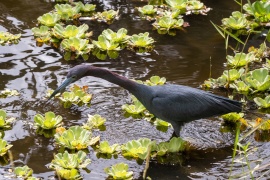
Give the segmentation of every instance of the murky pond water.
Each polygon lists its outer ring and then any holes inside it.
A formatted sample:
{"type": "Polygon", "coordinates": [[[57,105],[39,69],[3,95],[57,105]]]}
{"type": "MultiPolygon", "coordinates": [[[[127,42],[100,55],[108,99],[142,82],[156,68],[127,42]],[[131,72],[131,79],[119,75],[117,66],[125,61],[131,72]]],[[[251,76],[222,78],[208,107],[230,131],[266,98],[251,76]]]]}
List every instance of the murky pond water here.
{"type": "MultiPolygon", "coordinates": [[[[95,131],[94,135],[100,135],[102,140],[106,140],[112,143],[124,143],[130,140],[146,137],[159,142],[170,140],[173,130],[169,129],[166,133],[158,131],[149,122],[125,117],[121,107],[125,103],[130,102],[130,97],[124,89],[100,79],[94,78],[85,78],[79,81],[77,85],[90,85],[90,91],[94,96],[91,107],[74,107],[66,110],[55,101],[45,105],[44,96],[47,89],[55,89],[64,79],[68,69],[82,61],[70,62],[65,61],[59,51],[47,46],[37,47],[31,32],[31,28],[36,26],[37,17],[53,9],[53,2],[22,0],[1,0],[0,5],[1,12],[0,17],[0,31],[7,31],[15,34],[20,32],[22,36],[19,45],[0,46],[0,91],[6,88],[19,90],[21,96],[0,99],[0,108],[6,110],[10,116],[16,117],[17,120],[12,130],[5,131],[4,139],[13,144],[12,151],[15,166],[26,164],[34,170],[34,175],[45,179],[54,178],[54,172],[47,167],[53,158],[53,154],[57,152],[53,140],[37,135],[33,127],[33,118],[35,114],[53,111],[63,117],[65,126],[78,125],[84,123],[87,119],[87,114],[99,114],[106,118],[106,131],[95,131]]],[[[96,4],[100,9],[120,8],[121,16],[119,20],[110,25],[88,23],[96,38],[104,28],[110,28],[115,31],[121,27],[126,28],[130,34],[149,31],[151,36],[156,40],[154,52],[143,55],[139,55],[125,51],[120,53],[120,57],[114,60],[101,61],[93,57],[87,63],[106,68],[130,78],[144,80],[154,75],[164,76],[169,83],[181,84],[198,88],[203,81],[209,77],[211,64],[211,75],[216,78],[223,71],[225,59],[224,41],[212,26],[210,20],[219,24],[221,19],[230,15],[232,11],[238,9],[236,3],[232,1],[224,1],[204,0],[205,4],[213,9],[208,16],[195,15],[184,18],[191,26],[186,28],[186,32],[178,32],[177,36],[158,35],[152,28],[150,22],[138,20],[138,14],[134,13],[134,6],[146,5],[146,2],[128,1],[115,1],[88,1],[96,4]]],[[[216,118],[195,121],[187,124],[182,128],[181,137],[192,143],[195,148],[189,153],[172,158],[168,163],[161,163],[151,160],[148,175],[153,179],[227,179],[229,175],[231,164],[232,146],[234,142],[234,135],[230,133],[220,133],[221,122],[216,118]]],[[[82,170],[81,173],[84,179],[107,179],[103,169],[119,162],[124,162],[128,164],[136,179],[142,179],[143,165],[139,165],[135,160],[130,161],[120,156],[116,159],[98,159],[90,147],[88,157],[93,161],[87,168],[92,172],[82,170]]],[[[270,153],[270,143],[256,142],[252,136],[247,141],[257,148],[249,157],[252,169],[258,164],[262,166],[270,163],[269,157],[270,153]]],[[[242,168],[242,163],[235,163],[232,169],[232,174],[235,175],[247,171],[247,168],[242,168]]],[[[258,177],[265,173],[262,179],[270,179],[270,174],[267,169],[263,168],[254,173],[254,177],[258,177]]],[[[1,168],[1,180],[11,165],[6,165],[1,168]]],[[[227,96],[227,92],[215,92],[222,95],[227,96]]]]}

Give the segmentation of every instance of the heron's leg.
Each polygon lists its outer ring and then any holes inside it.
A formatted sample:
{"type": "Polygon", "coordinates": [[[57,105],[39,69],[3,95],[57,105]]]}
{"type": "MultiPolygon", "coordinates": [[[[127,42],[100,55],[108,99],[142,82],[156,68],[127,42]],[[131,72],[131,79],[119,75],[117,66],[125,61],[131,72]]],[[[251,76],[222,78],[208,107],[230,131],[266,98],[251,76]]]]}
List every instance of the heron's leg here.
{"type": "Polygon", "coordinates": [[[177,137],[181,136],[180,135],[181,125],[180,125],[177,123],[171,123],[173,127],[174,131],[173,136],[175,135],[177,137]]]}

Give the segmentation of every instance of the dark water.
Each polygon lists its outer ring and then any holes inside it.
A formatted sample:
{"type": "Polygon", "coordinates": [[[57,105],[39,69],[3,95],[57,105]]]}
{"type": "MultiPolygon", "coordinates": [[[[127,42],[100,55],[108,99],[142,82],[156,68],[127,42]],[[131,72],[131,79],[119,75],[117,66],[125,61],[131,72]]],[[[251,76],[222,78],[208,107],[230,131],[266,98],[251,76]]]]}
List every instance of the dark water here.
{"type": "MultiPolygon", "coordinates": [[[[26,164],[34,170],[34,176],[46,179],[54,177],[54,172],[47,168],[57,150],[52,139],[47,139],[36,134],[33,128],[33,118],[35,114],[53,111],[63,117],[65,126],[78,125],[87,121],[87,114],[99,114],[107,119],[106,125],[107,130],[103,132],[94,131],[94,135],[100,135],[102,140],[106,140],[111,143],[124,143],[130,140],[146,137],[159,142],[169,140],[172,134],[172,128],[165,133],[159,131],[147,121],[125,118],[120,106],[131,101],[127,92],[121,88],[97,78],[85,78],[79,81],[78,85],[89,85],[94,97],[91,108],[81,107],[73,107],[69,109],[64,109],[57,102],[44,106],[44,95],[47,90],[56,88],[63,80],[68,69],[79,62],[66,62],[58,51],[48,46],[37,47],[31,32],[31,28],[36,26],[37,17],[53,9],[54,4],[48,1],[12,0],[0,0],[0,7],[1,11],[0,18],[0,31],[7,31],[14,34],[21,33],[22,37],[19,45],[0,46],[0,91],[6,88],[19,90],[21,96],[4,99],[0,99],[0,108],[6,110],[10,116],[16,117],[17,120],[12,130],[6,131],[4,139],[13,145],[12,150],[15,166],[26,164]]],[[[222,18],[226,17],[239,8],[234,1],[224,1],[204,0],[205,4],[213,9],[208,16],[191,16],[185,17],[185,21],[189,21],[190,27],[186,28],[186,32],[179,32],[176,36],[158,35],[152,28],[151,24],[146,21],[140,21],[134,10],[135,6],[145,5],[145,2],[127,1],[116,1],[112,0],[103,2],[95,1],[89,3],[95,3],[101,9],[120,8],[121,18],[111,25],[88,23],[96,38],[103,29],[108,28],[116,30],[122,27],[126,28],[130,34],[149,31],[151,36],[156,40],[154,52],[143,55],[139,55],[125,51],[120,53],[120,57],[114,60],[100,61],[93,57],[87,63],[106,68],[130,78],[144,80],[154,75],[164,76],[169,83],[181,84],[196,87],[209,77],[211,64],[211,77],[218,77],[224,69],[225,56],[224,41],[212,26],[209,20],[219,24],[222,18]]],[[[200,120],[189,123],[182,128],[181,136],[193,144],[195,149],[183,156],[174,157],[169,163],[160,163],[152,161],[147,175],[154,179],[228,179],[231,165],[232,146],[234,142],[234,135],[230,133],[223,133],[219,131],[221,123],[217,118],[200,120]]],[[[82,176],[86,179],[107,179],[103,169],[119,162],[125,162],[134,173],[135,179],[142,179],[143,165],[139,165],[134,161],[129,161],[121,156],[117,159],[106,160],[97,158],[93,149],[89,148],[89,157],[93,162],[87,167],[91,172],[81,171],[82,176]]],[[[252,135],[247,141],[252,142],[250,147],[258,147],[249,155],[250,165],[252,169],[257,165],[263,166],[270,163],[269,156],[270,143],[255,142],[252,135]]],[[[232,175],[237,175],[247,171],[247,167],[239,163],[235,163],[232,169],[232,175]]],[[[261,179],[270,179],[270,174],[265,167],[254,172],[254,177],[259,177],[266,173],[261,179]]],[[[11,165],[6,165],[1,168],[1,179],[3,179],[11,165]]],[[[216,92],[226,97],[227,92],[216,92]]]]}

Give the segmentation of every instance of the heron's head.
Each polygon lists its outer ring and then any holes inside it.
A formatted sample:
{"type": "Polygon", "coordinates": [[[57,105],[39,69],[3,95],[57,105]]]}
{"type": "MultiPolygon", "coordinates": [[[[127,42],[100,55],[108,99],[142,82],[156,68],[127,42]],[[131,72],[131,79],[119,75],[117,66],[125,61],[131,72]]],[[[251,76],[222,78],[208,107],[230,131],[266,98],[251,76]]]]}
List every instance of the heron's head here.
{"type": "Polygon", "coordinates": [[[89,66],[87,65],[78,65],[70,69],[70,71],[68,73],[66,78],[60,86],[53,92],[49,98],[49,100],[53,97],[58,93],[60,93],[64,91],[67,86],[76,81],[80,79],[85,76],[86,76],[87,71],[89,70],[89,66]]]}

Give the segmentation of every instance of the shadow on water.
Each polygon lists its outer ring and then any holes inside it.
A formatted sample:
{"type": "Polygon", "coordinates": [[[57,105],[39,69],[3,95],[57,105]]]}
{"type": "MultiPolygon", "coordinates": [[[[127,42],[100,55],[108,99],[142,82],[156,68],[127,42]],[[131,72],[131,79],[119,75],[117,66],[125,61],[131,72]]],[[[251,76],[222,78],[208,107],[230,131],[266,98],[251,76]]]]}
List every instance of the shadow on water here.
{"type": "MultiPolygon", "coordinates": [[[[17,89],[22,95],[1,100],[0,107],[6,110],[10,116],[16,117],[17,120],[12,130],[6,131],[4,139],[13,144],[12,152],[16,166],[26,164],[34,170],[35,176],[47,179],[54,176],[54,172],[47,168],[57,150],[52,140],[36,134],[33,128],[33,118],[35,114],[53,111],[63,117],[65,126],[77,125],[86,122],[88,114],[99,114],[107,119],[106,126],[106,131],[102,132],[95,131],[93,135],[100,135],[102,140],[106,140],[112,143],[124,143],[130,140],[145,137],[158,141],[166,141],[170,139],[173,132],[171,128],[165,133],[158,131],[147,121],[125,118],[121,106],[130,101],[128,93],[119,87],[97,78],[85,78],[79,81],[78,85],[89,85],[90,93],[94,94],[91,108],[83,107],[73,107],[69,109],[64,109],[55,101],[51,101],[45,106],[44,96],[49,87],[53,89],[62,82],[68,69],[78,62],[66,62],[58,51],[48,46],[37,47],[31,32],[31,28],[36,26],[37,17],[51,10],[55,4],[48,1],[10,0],[0,2],[0,31],[8,31],[15,34],[21,32],[22,38],[18,45],[0,46],[0,90],[7,88],[12,89],[17,89]]],[[[138,16],[133,10],[135,6],[145,5],[145,2],[138,1],[116,1],[112,0],[103,2],[93,1],[99,9],[120,8],[121,14],[120,19],[111,25],[89,24],[91,30],[94,30],[95,39],[103,29],[108,28],[116,30],[122,27],[127,28],[130,34],[149,31],[151,36],[156,40],[154,53],[142,55],[137,55],[131,52],[121,52],[119,58],[114,60],[100,61],[93,57],[87,62],[97,66],[106,68],[132,79],[139,79],[144,80],[154,75],[164,76],[169,83],[180,84],[197,87],[210,76],[210,63],[212,66],[211,71],[212,77],[217,77],[224,68],[225,57],[224,42],[210,23],[210,19],[219,25],[221,19],[230,15],[232,11],[238,9],[234,1],[224,1],[204,0],[205,4],[213,9],[208,16],[189,16],[184,19],[190,23],[185,32],[178,32],[176,36],[158,35],[152,28],[150,23],[146,21],[139,21],[138,16]]],[[[209,120],[205,119],[192,122],[187,124],[182,128],[181,136],[192,144],[195,148],[187,154],[177,156],[169,163],[160,163],[156,160],[151,161],[148,175],[153,179],[227,179],[229,174],[234,136],[230,133],[220,133],[221,122],[216,118],[209,120]]],[[[134,161],[128,161],[121,156],[117,159],[98,159],[92,149],[88,155],[92,162],[87,168],[91,170],[91,174],[82,169],[81,173],[85,179],[106,179],[107,175],[104,173],[103,169],[119,162],[127,163],[137,179],[141,179],[144,166],[138,164],[134,161]]],[[[251,156],[251,160],[260,160],[261,165],[269,163],[270,143],[260,143],[251,138],[246,141],[254,143],[258,149],[251,156]]],[[[238,174],[242,172],[241,164],[235,163],[232,174],[238,174]]],[[[4,175],[10,166],[4,166],[0,173],[4,175]]],[[[253,161],[250,166],[255,166],[258,161],[253,161]]],[[[220,94],[226,96],[228,92],[220,92],[220,94]]],[[[268,174],[265,178],[270,178],[268,174]]]]}

